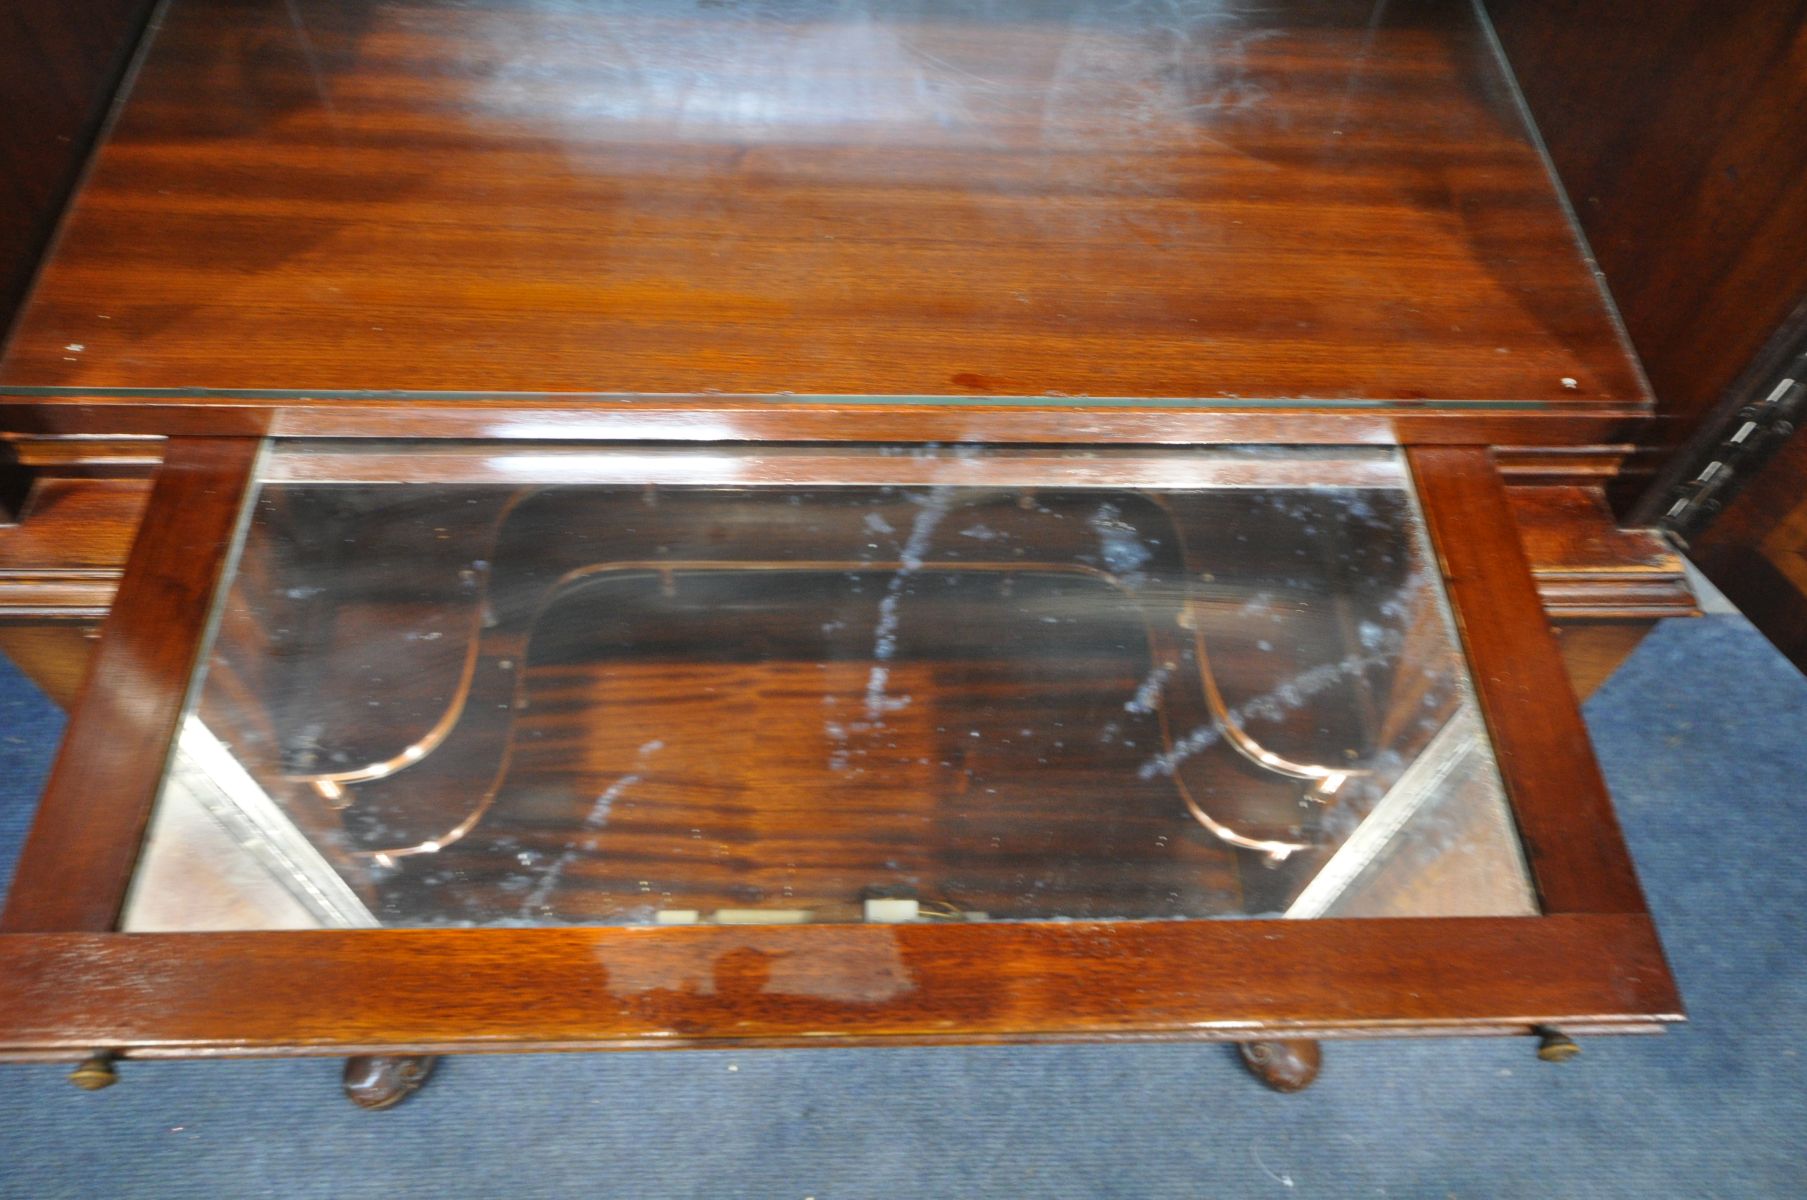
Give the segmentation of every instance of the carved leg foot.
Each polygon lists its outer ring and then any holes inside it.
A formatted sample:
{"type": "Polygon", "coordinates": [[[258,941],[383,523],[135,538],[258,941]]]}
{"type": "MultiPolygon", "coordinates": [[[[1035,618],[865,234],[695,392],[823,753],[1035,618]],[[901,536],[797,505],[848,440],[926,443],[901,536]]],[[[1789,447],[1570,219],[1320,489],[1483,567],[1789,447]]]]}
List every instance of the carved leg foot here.
{"type": "Polygon", "coordinates": [[[1539,1037],[1538,1058],[1545,1062],[1560,1063],[1569,1061],[1581,1053],[1581,1048],[1571,1039],[1557,1030],[1540,1027],[1534,1031],[1539,1037]]]}
{"type": "Polygon", "coordinates": [[[96,1091],[109,1087],[118,1082],[113,1056],[105,1052],[96,1052],[76,1067],[69,1076],[70,1082],[83,1090],[96,1091]]]}
{"type": "Polygon", "coordinates": [[[346,1060],[343,1075],[343,1090],[352,1103],[365,1110],[381,1110],[395,1106],[423,1086],[431,1074],[436,1063],[435,1056],[357,1056],[346,1060]]]}
{"type": "Polygon", "coordinates": [[[1246,1067],[1268,1087],[1282,1093],[1298,1092],[1309,1086],[1318,1076],[1321,1064],[1321,1049],[1318,1040],[1293,1040],[1265,1041],[1239,1043],[1238,1047],[1246,1067]]]}

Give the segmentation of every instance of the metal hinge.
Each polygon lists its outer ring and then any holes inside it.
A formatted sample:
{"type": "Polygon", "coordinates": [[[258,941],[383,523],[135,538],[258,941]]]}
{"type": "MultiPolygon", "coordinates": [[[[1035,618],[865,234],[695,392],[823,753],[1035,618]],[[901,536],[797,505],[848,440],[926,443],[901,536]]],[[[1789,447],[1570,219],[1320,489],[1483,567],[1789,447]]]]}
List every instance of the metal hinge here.
{"type": "Polygon", "coordinates": [[[1695,474],[1676,485],[1666,497],[1658,523],[1685,549],[1689,538],[1705,526],[1807,418],[1807,352],[1789,361],[1780,378],[1760,401],[1742,406],[1729,423],[1732,432],[1713,447],[1704,464],[1695,474]]]}

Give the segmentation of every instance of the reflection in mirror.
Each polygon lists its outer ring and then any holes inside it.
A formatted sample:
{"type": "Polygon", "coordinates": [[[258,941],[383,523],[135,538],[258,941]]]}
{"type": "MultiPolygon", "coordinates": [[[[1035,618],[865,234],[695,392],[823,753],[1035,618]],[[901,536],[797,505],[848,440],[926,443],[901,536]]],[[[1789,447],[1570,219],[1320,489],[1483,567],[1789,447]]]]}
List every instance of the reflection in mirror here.
{"type": "Polygon", "coordinates": [[[1536,908],[1403,468],[1388,453],[1226,450],[1130,454],[921,450],[715,452],[458,450],[422,456],[384,447],[280,450],[267,470],[127,910],[126,928],[956,921],[1511,914],[1536,908]]]}

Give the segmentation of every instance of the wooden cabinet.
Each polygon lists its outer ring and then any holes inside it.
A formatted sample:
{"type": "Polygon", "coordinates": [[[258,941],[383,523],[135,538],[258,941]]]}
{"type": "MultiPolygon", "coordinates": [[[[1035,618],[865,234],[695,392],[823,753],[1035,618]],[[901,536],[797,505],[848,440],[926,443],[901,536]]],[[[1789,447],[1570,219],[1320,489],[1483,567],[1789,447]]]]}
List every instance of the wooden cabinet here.
{"type": "Polygon", "coordinates": [[[1807,578],[1797,567],[1807,540],[1798,499],[1807,489],[1807,448],[1797,433],[1807,404],[1807,195],[1807,151],[1796,116],[1807,102],[1807,27],[1798,4],[1766,0],[1727,7],[1696,0],[1662,6],[1544,0],[1493,0],[1487,5],[1652,382],[1659,416],[1641,437],[1647,448],[1612,486],[1620,509],[1632,523],[1660,523],[1701,569],[1797,665],[1807,669],[1807,578]]]}
{"type": "Polygon", "coordinates": [[[1624,627],[1691,607],[1678,562],[1650,535],[1615,529],[1599,492],[1650,415],[1650,399],[1485,29],[1460,6],[1283,5],[1257,15],[1113,5],[701,6],[644,0],[597,9],[396,2],[285,5],[178,0],[168,10],[0,364],[0,416],[22,459],[79,438],[155,438],[160,463],[0,933],[0,1052],[19,1055],[418,1054],[496,1049],[1121,1037],[1255,1041],[1270,1079],[1281,1040],[1402,1033],[1652,1031],[1681,1013],[1548,627],[1567,618],[1576,662],[1625,648],[1624,627]]]}

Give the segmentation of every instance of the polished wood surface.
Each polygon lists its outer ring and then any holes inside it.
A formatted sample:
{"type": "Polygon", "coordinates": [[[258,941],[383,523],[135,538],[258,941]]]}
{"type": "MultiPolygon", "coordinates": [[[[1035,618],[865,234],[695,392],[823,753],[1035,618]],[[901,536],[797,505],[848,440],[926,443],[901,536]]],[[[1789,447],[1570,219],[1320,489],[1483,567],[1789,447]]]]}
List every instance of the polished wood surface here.
{"type": "Polygon", "coordinates": [[[1655,620],[1581,620],[1557,623],[1552,626],[1569,682],[1578,700],[1585,701],[1610,679],[1656,625],[1655,620]]]}
{"type": "Polygon", "coordinates": [[[160,459],[161,438],[48,438],[10,433],[0,435],[0,531],[16,524],[42,505],[41,485],[79,479],[148,479],[160,459]]]}
{"type": "Polygon", "coordinates": [[[9,326],[68,195],[77,178],[152,5],[152,0],[9,0],[0,7],[0,333],[9,326]]]}
{"type": "Polygon", "coordinates": [[[147,479],[85,479],[60,476],[35,483],[21,520],[13,525],[0,524],[0,621],[42,619],[99,619],[110,607],[151,489],[147,479]]]}
{"type": "Polygon", "coordinates": [[[1619,527],[1601,485],[1531,484],[1506,488],[1509,506],[1545,610],[1556,620],[1639,621],[1696,615],[1697,610],[1681,557],[1655,529],[1619,527]]]}
{"type": "Polygon", "coordinates": [[[1076,402],[1049,398],[888,397],[872,399],[725,396],[699,399],[580,394],[445,399],[429,394],[385,393],[357,399],[321,400],[309,394],[143,397],[0,387],[0,428],[52,435],[212,435],[335,438],[446,438],[544,441],[559,440],[1050,443],[1065,444],[1446,444],[1576,447],[1619,454],[1649,416],[1644,408],[1447,409],[1389,405],[1351,408],[1231,401],[1202,405],[1185,399],[1076,402]]]}
{"type": "Polygon", "coordinates": [[[363,930],[276,933],[0,936],[0,1056],[84,1057],[98,1047],[149,1057],[770,1045],[891,1044],[1089,1039],[1238,1040],[1284,1037],[1527,1032],[1536,1025],[1645,1033],[1682,1015],[1649,917],[1626,915],[1502,919],[1113,922],[728,927],[363,930]]]}
{"type": "Polygon", "coordinates": [[[1489,462],[1474,450],[1421,450],[1412,457],[1479,691],[1550,915],[1535,918],[1294,921],[1019,922],[791,927],[569,928],[126,936],[24,931],[105,927],[130,867],[136,820],[160,773],[161,749],[126,743],[117,730],[172,729],[195,641],[161,619],[176,607],[193,614],[220,564],[223,514],[251,471],[246,445],[210,440],[172,442],[158,507],[128,575],[125,606],[103,654],[134,663],[145,719],[111,722],[112,744],[98,746],[102,715],[126,702],[96,691],[75,721],[83,755],[109,773],[59,771],[45,821],[33,832],[0,943],[0,1054],[84,1057],[98,1047],[144,1055],[403,1052],[488,1049],[848,1042],[975,1041],[1116,1037],[1257,1039],[1437,1032],[1525,1032],[1537,1025],[1638,1032],[1680,1018],[1680,1004],[1612,825],[1489,462]],[[210,553],[183,553],[184,536],[211,524],[210,553]],[[134,634],[152,623],[172,647],[147,647],[134,634]]]}
{"type": "Polygon", "coordinates": [[[99,626],[65,620],[35,624],[0,622],[0,655],[43,692],[53,703],[66,710],[73,709],[99,636],[99,626]]]}
{"type": "Polygon", "coordinates": [[[1542,1024],[1638,1032],[1680,1018],[1680,1004],[1616,832],[1485,445],[1572,446],[1605,455],[1635,435],[1649,401],[1479,22],[1467,5],[1285,0],[1278,9],[1081,4],[842,6],[450,0],[178,0],[0,367],[0,428],[34,433],[209,434],[175,439],[0,929],[0,1053],[10,1056],[344,1054],[528,1048],[1121,1038],[1230,1039],[1527,1031],[1542,1024]],[[260,435],[532,440],[1469,443],[1413,457],[1468,657],[1549,916],[1517,919],[1024,922],[113,935],[113,927],[187,690],[260,435]]]}
{"type": "Polygon", "coordinates": [[[0,923],[3,932],[111,929],[117,917],[207,628],[206,613],[236,530],[258,443],[233,439],[175,440],[170,442],[151,497],[150,514],[127,562],[120,599],[109,615],[83,691],[83,698],[67,732],[20,859],[0,923]]]}
{"type": "Polygon", "coordinates": [[[1502,485],[1486,451],[1425,446],[1407,452],[1469,660],[1474,686],[1512,803],[1522,843],[1544,912],[1643,912],[1644,900],[1575,700],[1527,571],[1523,550],[1513,532],[1502,485]]]}
{"type": "MultiPolygon", "coordinates": [[[[1486,0],[1499,35],[1650,378],[1660,418],[1644,434],[1654,453],[1636,460],[1617,497],[1624,512],[1650,479],[1650,472],[1695,435],[1748,363],[1807,292],[1807,145],[1801,115],[1807,108],[1807,4],[1799,0],[1664,0],[1486,0]]],[[[1645,521],[1661,515],[1658,497],[1648,495],[1636,516],[1645,521]]]]}
{"type": "Polygon", "coordinates": [[[1273,7],[1011,3],[979,10],[939,0],[896,6],[569,4],[176,0],[9,349],[0,383],[88,389],[295,389],[287,404],[354,389],[998,398],[1541,402],[1560,410],[1636,410],[1647,399],[1480,25],[1467,5],[1287,2],[1273,7]]]}
{"type": "MultiPolygon", "coordinates": [[[[12,436],[0,440],[0,627],[73,621],[92,623],[104,615],[110,606],[150,491],[149,479],[162,454],[162,439],[49,439],[12,436]]],[[[38,664],[45,660],[37,651],[21,648],[20,653],[38,664]]],[[[53,692],[62,703],[62,684],[52,681],[53,692]]],[[[22,630],[13,641],[30,636],[22,630]]]]}

